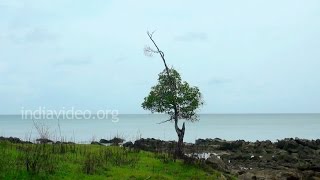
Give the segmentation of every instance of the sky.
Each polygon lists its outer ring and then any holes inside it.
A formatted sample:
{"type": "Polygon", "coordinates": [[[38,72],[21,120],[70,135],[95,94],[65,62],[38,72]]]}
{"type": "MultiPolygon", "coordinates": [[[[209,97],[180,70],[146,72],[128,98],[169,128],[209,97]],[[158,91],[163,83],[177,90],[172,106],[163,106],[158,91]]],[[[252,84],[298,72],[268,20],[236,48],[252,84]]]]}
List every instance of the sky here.
{"type": "Polygon", "coordinates": [[[297,0],[271,0],[215,1],[209,0],[191,1],[113,0],[104,1],[98,0],[86,1],[56,0],[52,1],[42,0],[0,0],[0,114],[18,114],[23,109],[36,109],[41,106],[49,109],[74,108],[83,110],[88,109],[94,111],[105,109],[119,110],[120,113],[150,113],[141,108],[142,99],[148,95],[151,87],[157,83],[157,76],[164,68],[160,56],[146,57],[143,52],[144,47],[152,45],[145,32],[155,30],[154,39],[164,53],[168,64],[179,71],[183,79],[194,86],[198,86],[203,95],[205,104],[199,113],[320,113],[320,1],[316,0],[303,1],[297,0]]]}

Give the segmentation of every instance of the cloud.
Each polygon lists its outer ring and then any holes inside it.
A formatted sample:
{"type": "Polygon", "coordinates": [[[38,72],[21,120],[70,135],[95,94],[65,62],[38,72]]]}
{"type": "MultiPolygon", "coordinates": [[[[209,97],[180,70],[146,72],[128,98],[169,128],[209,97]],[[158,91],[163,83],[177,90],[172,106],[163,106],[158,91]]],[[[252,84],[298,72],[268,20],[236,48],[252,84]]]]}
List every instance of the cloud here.
{"type": "Polygon", "coordinates": [[[200,32],[190,32],[188,33],[180,36],[176,36],[175,39],[177,41],[188,42],[203,41],[207,41],[208,39],[208,35],[206,33],[200,32]]]}

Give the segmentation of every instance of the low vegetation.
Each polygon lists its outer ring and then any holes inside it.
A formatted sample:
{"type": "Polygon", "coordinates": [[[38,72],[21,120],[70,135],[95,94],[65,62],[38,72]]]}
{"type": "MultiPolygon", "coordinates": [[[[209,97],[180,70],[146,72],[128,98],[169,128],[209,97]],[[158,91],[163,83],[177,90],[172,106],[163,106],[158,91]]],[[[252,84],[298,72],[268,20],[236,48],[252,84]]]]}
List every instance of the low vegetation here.
{"type": "Polygon", "coordinates": [[[127,148],[112,146],[87,145],[59,143],[60,144],[41,144],[13,143],[6,141],[0,141],[0,179],[144,179],[226,179],[223,174],[212,169],[205,168],[200,164],[187,164],[180,160],[174,160],[170,155],[163,153],[154,153],[127,148]]]}

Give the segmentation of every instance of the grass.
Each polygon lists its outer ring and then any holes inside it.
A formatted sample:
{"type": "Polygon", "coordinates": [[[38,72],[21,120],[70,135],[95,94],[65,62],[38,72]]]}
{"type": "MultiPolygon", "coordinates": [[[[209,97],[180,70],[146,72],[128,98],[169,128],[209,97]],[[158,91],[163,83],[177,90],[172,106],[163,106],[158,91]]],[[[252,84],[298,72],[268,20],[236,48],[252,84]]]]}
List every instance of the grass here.
{"type": "Polygon", "coordinates": [[[180,160],[173,160],[170,155],[163,153],[154,153],[119,147],[111,147],[92,145],[64,144],[14,144],[4,141],[0,141],[0,179],[139,179],[143,180],[152,179],[224,179],[227,177],[221,173],[211,169],[204,169],[201,164],[187,164],[180,160]]]}

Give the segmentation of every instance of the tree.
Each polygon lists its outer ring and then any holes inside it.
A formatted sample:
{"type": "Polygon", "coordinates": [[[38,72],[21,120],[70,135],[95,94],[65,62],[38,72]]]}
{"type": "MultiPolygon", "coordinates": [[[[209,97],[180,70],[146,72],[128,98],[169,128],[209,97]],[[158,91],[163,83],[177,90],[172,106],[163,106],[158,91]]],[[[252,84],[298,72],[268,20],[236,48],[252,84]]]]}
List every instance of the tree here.
{"type": "Polygon", "coordinates": [[[182,128],[179,128],[178,123],[179,120],[185,120],[193,122],[199,120],[196,113],[199,107],[203,105],[202,95],[201,94],[198,87],[191,87],[186,81],[182,81],[180,74],[173,68],[168,68],[163,52],[159,48],[153,39],[153,33],[146,32],[156,49],[156,50],[149,47],[145,47],[145,53],[150,56],[155,53],[160,54],[164,64],[165,68],[159,75],[158,84],[152,87],[151,91],[147,97],[145,97],[142,106],[145,110],[149,110],[153,113],[165,113],[169,115],[170,119],[162,122],[174,121],[175,127],[176,132],[178,136],[178,141],[176,151],[176,155],[182,157],[183,155],[183,142],[185,131],[185,123],[183,123],[182,128]]]}

